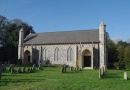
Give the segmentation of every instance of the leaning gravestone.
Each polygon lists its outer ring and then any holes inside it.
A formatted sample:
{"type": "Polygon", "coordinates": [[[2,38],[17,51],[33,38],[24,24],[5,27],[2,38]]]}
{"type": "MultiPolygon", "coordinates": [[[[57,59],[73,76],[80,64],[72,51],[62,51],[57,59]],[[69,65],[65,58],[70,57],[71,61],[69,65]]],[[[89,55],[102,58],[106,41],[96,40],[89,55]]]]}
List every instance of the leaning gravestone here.
{"type": "Polygon", "coordinates": [[[127,74],[127,72],[124,72],[124,79],[127,80],[128,79],[127,74]]]}
{"type": "Polygon", "coordinates": [[[14,65],[12,63],[9,67],[9,70],[10,72],[12,67],[14,70],[14,65]]]}

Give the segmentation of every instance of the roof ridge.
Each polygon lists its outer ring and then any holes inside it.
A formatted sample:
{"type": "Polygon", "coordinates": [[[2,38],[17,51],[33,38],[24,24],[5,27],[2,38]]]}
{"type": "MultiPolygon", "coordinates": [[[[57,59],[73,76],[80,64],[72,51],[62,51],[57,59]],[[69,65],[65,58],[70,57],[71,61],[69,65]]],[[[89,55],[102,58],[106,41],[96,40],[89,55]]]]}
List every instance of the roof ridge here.
{"type": "Polygon", "coordinates": [[[49,33],[53,33],[66,32],[71,32],[84,31],[96,31],[100,29],[87,29],[85,30],[74,30],[66,31],[62,31],[50,32],[46,32],[36,33],[34,34],[38,34],[49,33]]]}

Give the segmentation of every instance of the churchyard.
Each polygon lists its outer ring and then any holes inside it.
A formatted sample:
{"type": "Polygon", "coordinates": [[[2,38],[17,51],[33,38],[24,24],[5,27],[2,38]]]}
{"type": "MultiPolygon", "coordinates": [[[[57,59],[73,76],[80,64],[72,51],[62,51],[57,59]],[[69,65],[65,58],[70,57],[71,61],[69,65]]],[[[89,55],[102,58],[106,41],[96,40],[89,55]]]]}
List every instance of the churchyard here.
{"type": "Polygon", "coordinates": [[[127,90],[129,89],[130,81],[129,79],[130,75],[130,71],[116,70],[107,70],[101,78],[99,78],[99,74],[100,70],[98,69],[94,70],[90,70],[84,69],[82,70],[70,68],[66,68],[65,73],[62,67],[45,67],[41,69],[38,69],[36,66],[35,70],[29,71],[33,67],[24,67],[25,71],[23,73],[23,66],[14,66],[14,72],[10,71],[9,70],[9,66],[7,66],[6,69],[6,71],[2,72],[1,80],[0,81],[0,90],[122,90],[127,90]],[[124,77],[124,72],[127,72],[128,76],[128,80],[125,80],[124,77]],[[19,70],[20,68],[20,72],[19,70]]]}

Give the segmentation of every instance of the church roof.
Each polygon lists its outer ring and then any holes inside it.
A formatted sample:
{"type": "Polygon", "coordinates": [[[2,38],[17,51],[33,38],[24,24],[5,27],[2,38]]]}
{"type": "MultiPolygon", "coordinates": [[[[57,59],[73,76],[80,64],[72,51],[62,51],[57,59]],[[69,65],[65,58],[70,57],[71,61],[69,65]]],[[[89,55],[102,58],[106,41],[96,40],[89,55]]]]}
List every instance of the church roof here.
{"type": "Polygon", "coordinates": [[[94,42],[99,42],[99,31],[98,29],[94,29],[92,30],[84,30],[68,31],[52,32],[37,33],[29,35],[29,36],[25,38],[24,43],[25,44],[65,44],[74,43],[78,43],[83,42],[81,43],[94,42]]]}

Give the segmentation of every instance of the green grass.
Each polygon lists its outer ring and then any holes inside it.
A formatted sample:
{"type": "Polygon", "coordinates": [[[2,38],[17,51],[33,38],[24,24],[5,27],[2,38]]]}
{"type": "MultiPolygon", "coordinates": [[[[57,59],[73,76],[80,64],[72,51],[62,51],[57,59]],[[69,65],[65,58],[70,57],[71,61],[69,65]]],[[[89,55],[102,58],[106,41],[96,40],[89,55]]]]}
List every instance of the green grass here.
{"type": "MultiPolygon", "coordinates": [[[[85,70],[85,69],[81,71],[71,72],[70,72],[68,67],[67,72],[68,73],[61,73],[61,68],[50,67],[46,67],[42,70],[37,70],[33,73],[23,73],[19,74],[15,73],[16,74],[11,74],[10,72],[2,73],[2,76],[0,82],[0,90],[128,90],[130,86],[130,80],[127,80],[127,81],[123,79],[123,72],[125,71],[117,70],[109,70],[104,74],[103,78],[99,79],[99,77],[98,70],[85,70]]],[[[130,76],[130,71],[127,71],[128,75],[129,78],[130,76]]]]}

